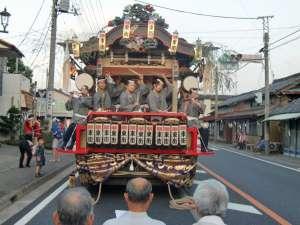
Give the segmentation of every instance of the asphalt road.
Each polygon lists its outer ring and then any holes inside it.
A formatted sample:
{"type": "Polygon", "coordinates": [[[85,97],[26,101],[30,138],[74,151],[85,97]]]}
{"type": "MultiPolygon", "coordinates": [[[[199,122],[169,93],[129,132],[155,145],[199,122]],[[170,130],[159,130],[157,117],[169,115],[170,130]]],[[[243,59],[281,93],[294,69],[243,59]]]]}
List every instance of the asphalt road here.
{"type": "MultiPolygon", "coordinates": [[[[225,221],[228,225],[232,225],[236,224],[241,225],[271,225],[279,224],[274,220],[282,218],[286,219],[291,224],[296,225],[300,224],[300,199],[298,194],[300,189],[299,173],[285,168],[283,168],[263,162],[218,149],[215,157],[207,157],[199,159],[202,164],[219,175],[219,178],[238,187],[239,191],[228,188],[230,195],[230,203],[228,212],[225,221]],[[245,200],[245,194],[249,194],[253,197],[252,201],[245,200]],[[263,204],[258,206],[256,200],[263,204]],[[261,210],[262,205],[266,207],[261,210]],[[275,214],[269,213],[274,212],[275,214]]],[[[3,224],[7,225],[19,223],[32,215],[34,211],[38,213],[26,224],[35,225],[45,225],[52,224],[51,219],[51,215],[55,208],[56,196],[46,204],[44,204],[44,208],[38,207],[47,199],[64,188],[65,181],[63,179],[60,184],[52,188],[46,193],[30,205],[3,224]]],[[[190,225],[194,223],[192,216],[188,211],[180,211],[168,208],[169,195],[166,187],[154,188],[155,199],[148,214],[153,218],[161,220],[170,225],[190,225]]],[[[106,220],[115,216],[115,210],[126,210],[126,206],[122,198],[124,189],[122,186],[104,186],[100,202],[95,206],[96,225],[100,225],[106,220]]],[[[214,178],[214,175],[204,170],[199,170],[197,174],[196,181],[205,179],[214,178]]],[[[196,183],[189,192],[192,193],[196,183]]]]}

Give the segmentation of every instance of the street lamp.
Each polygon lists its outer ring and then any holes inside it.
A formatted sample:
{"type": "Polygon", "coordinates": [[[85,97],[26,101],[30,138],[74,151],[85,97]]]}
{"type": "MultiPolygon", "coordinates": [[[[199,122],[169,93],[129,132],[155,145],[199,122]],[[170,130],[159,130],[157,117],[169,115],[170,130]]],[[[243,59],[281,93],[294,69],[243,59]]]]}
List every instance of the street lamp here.
{"type": "Polygon", "coordinates": [[[5,7],[4,9],[1,13],[0,11],[1,23],[3,27],[3,30],[0,30],[0,32],[7,33],[9,32],[7,31],[6,30],[7,25],[8,27],[9,17],[12,15],[8,12],[7,11],[5,7]]]}

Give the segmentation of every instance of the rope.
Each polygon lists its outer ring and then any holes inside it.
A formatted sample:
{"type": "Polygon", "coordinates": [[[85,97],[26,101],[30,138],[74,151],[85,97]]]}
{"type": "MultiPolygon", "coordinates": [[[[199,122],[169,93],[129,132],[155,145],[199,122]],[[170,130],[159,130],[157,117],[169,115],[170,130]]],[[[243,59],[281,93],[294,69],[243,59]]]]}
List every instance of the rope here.
{"type": "Polygon", "coordinates": [[[170,183],[168,183],[167,182],[169,195],[171,199],[169,202],[169,207],[173,209],[182,210],[190,210],[194,209],[194,201],[192,197],[191,196],[187,196],[182,198],[176,199],[174,198],[171,190],[170,183]]]}
{"type": "Polygon", "coordinates": [[[102,190],[102,184],[100,181],[99,185],[98,194],[96,200],[95,199],[93,205],[95,205],[99,202],[102,190]]]}
{"type": "Polygon", "coordinates": [[[72,139],[77,127],[77,123],[68,141],[67,142],[66,146],[65,146],[64,150],[67,150],[67,147],[70,146],[70,145],[72,141],[72,139]]]}

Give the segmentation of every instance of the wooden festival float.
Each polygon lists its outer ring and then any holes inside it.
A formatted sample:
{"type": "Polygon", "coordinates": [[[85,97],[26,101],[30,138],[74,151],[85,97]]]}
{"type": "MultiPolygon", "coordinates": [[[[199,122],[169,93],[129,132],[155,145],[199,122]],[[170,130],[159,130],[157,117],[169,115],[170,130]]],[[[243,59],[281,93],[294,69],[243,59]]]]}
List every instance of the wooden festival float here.
{"type": "MultiPolygon", "coordinates": [[[[139,176],[155,179],[176,187],[191,186],[195,175],[198,157],[213,154],[208,152],[201,152],[197,145],[198,133],[197,128],[188,128],[187,123],[187,116],[183,113],[177,113],[178,95],[178,86],[183,84],[185,89],[198,86],[201,81],[201,68],[191,71],[190,66],[195,57],[195,46],[180,38],[177,31],[171,34],[167,30],[168,26],[162,18],[154,13],[154,9],[150,5],[144,6],[139,4],[135,4],[126,8],[122,18],[117,17],[109,23],[110,28],[109,32],[100,31],[98,37],[91,37],[87,42],[73,42],[71,48],[75,57],[80,59],[86,65],[81,72],[91,75],[90,81],[93,86],[97,77],[106,74],[127,79],[142,74],[146,83],[151,82],[153,78],[159,74],[166,76],[173,84],[172,107],[172,112],[120,112],[116,110],[103,112],[93,112],[88,115],[86,125],[77,125],[76,134],[76,150],[68,152],[76,155],[76,167],[82,185],[96,184],[114,180],[113,178],[124,179],[139,176]],[[152,120],[159,117],[159,121],[152,120]]],[[[81,79],[79,74],[75,79],[81,79]]]]}

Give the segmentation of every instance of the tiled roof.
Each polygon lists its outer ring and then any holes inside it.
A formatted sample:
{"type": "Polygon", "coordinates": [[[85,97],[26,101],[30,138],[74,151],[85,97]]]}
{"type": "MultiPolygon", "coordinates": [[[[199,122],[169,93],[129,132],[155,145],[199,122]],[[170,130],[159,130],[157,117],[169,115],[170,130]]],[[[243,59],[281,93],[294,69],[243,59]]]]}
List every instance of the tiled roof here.
{"type": "Polygon", "coordinates": [[[273,115],[283,114],[290,113],[299,113],[300,111],[300,98],[298,98],[287,105],[282,107],[283,106],[279,107],[278,107],[271,112],[270,114],[273,115]]]}
{"type": "MultiPolygon", "coordinates": [[[[295,85],[300,84],[300,73],[296,73],[296,74],[282,78],[274,80],[272,84],[270,86],[270,94],[274,94],[281,91],[285,88],[291,85],[295,85]]],[[[255,93],[260,92],[264,95],[265,86],[263,88],[256,90],[244,93],[233,97],[228,99],[220,104],[219,103],[219,107],[221,107],[233,105],[238,103],[244,101],[248,100],[253,99],[256,97],[255,93]]]]}

